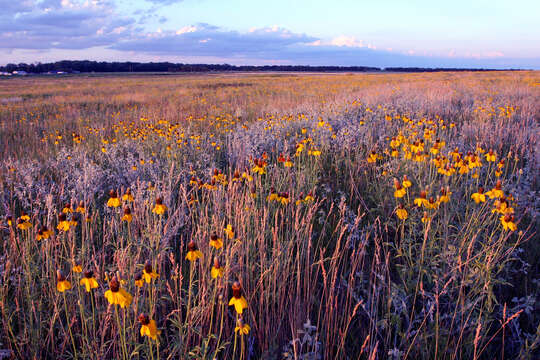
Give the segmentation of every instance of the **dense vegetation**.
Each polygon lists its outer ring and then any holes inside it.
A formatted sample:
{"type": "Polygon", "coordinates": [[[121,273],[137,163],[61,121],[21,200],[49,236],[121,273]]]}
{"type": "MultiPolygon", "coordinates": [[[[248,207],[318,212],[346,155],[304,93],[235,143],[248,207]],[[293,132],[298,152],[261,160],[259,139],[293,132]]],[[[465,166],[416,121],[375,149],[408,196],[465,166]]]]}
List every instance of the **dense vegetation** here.
{"type": "Polygon", "coordinates": [[[540,116],[540,77],[538,72],[490,72],[478,73],[295,75],[130,76],[13,78],[0,82],[0,257],[0,347],[16,358],[163,359],[538,359],[540,340],[540,283],[538,123],[540,116]]]}

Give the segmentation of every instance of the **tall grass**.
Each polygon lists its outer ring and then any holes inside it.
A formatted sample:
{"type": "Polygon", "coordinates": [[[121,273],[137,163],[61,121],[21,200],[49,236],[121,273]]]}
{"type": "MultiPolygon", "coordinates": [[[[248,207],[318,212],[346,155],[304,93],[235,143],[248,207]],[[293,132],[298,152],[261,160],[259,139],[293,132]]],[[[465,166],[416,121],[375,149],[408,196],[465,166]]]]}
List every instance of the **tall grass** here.
{"type": "Polygon", "coordinates": [[[0,146],[5,154],[0,165],[1,246],[0,285],[1,346],[17,358],[364,359],[535,359],[540,341],[538,235],[538,161],[539,75],[535,72],[459,73],[455,74],[270,76],[263,75],[159,77],[155,76],[11,80],[0,82],[0,105],[0,146]],[[133,297],[116,306],[107,291],[118,286],[133,297]],[[229,302],[243,295],[248,305],[240,314],[229,302]],[[93,276],[100,286],[87,292],[79,281],[93,276]],[[485,203],[472,200],[474,193],[485,195],[485,203]],[[155,321],[159,333],[149,330],[149,319],[155,321]],[[155,206],[162,202],[167,209],[162,214],[155,206]],[[399,209],[408,212],[405,219],[398,217],[399,209]],[[65,279],[72,287],[61,292],[65,279]],[[44,237],[43,225],[53,234],[44,237]]]}

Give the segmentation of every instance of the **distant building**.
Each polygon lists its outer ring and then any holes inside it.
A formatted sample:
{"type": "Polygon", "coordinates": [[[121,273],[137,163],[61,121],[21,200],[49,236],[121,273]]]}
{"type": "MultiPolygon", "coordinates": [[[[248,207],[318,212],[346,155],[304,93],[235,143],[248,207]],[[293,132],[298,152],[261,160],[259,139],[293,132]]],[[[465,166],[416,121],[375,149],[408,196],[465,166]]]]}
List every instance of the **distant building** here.
{"type": "Polygon", "coordinates": [[[29,74],[25,71],[21,71],[23,70],[19,71],[13,71],[12,74],[15,75],[19,75],[24,76],[29,74]]]}

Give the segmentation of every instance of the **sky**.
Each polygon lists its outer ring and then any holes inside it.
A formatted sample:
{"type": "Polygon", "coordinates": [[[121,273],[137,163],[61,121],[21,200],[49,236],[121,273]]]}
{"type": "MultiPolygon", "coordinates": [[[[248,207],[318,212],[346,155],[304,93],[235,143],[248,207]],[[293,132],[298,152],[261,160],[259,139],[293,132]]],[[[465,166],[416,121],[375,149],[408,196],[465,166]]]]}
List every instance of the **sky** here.
{"type": "Polygon", "coordinates": [[[183,63],[224,63],[240,65],[326,65],[387,67],[394,66],[515,68],[540,69],[540,0],[460,0],[448,1],[426,0],[385,0],[371,1],[349,0],[273,0],[269,1],[247,0],[0,0],[0,65],[23,62],[30,63],[64,60],[129,61],[167,61],[183,63]]]}

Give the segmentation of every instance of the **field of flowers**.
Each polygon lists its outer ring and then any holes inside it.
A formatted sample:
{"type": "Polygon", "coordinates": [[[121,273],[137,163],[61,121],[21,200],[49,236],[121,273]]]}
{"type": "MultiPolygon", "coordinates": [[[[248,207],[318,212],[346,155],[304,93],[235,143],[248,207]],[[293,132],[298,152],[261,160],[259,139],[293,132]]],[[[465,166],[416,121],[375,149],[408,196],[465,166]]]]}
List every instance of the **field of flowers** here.
{"type": "Polygon", "coordinates": [[[0,358],[31,359],[538,359],[540,355],[540,249],[538,216],[540,209],[540,72],[487,72],[415,74],[259,74],[78,76],[59,78],[36,77],[0,80],[0,358]]]}

